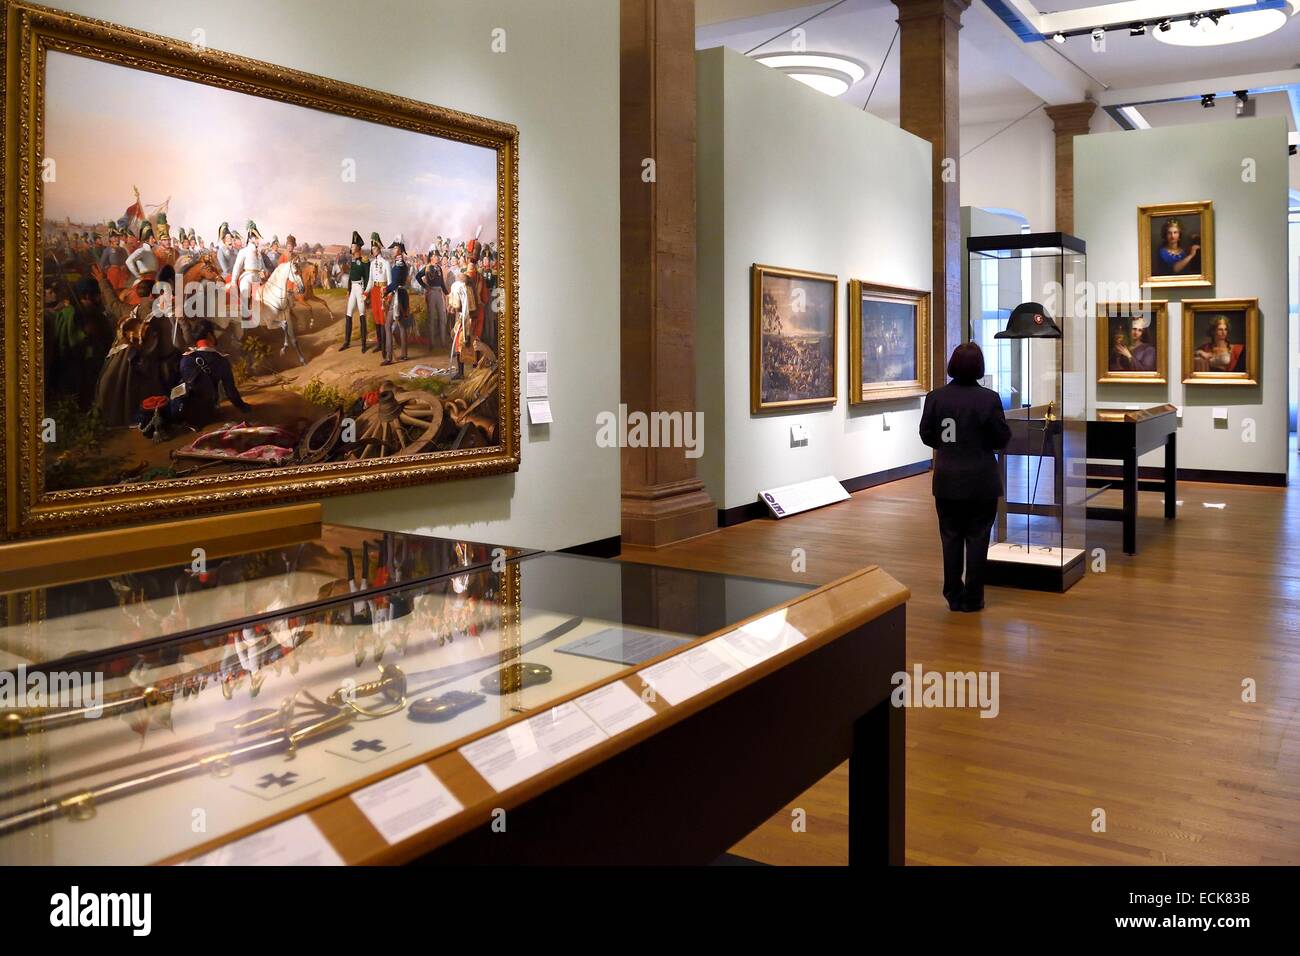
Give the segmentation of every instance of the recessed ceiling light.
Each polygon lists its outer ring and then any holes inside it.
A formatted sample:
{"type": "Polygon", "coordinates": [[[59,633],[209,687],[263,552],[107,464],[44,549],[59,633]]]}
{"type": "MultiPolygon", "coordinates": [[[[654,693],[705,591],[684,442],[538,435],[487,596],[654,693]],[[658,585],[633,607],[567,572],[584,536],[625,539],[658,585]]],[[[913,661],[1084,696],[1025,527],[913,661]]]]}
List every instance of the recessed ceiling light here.
{"type": "Polygon", "coordinates": [[[1221,11],[1211,15],[1193,16],[1190,20],[1173,23],[1170,29],[1157,31],[1154,35],[1158,41],[1176,46],[1205,46],[1222,45],[1247,41],[1273,33],[1284,26],[1297,7],[1297,0],[1291,0],[1291,7],[1289,11],[1282,9],[1247,10],[1242,12],[1226,14],[1221,11]]]}
{"type": "Polygon", "coordinates": [[[839,96],[866,77],[868,71],[862,64],[849,58],[834,54],[814,53],[777,53],[755,56],[758,61],[832,97],[839,96]]]}

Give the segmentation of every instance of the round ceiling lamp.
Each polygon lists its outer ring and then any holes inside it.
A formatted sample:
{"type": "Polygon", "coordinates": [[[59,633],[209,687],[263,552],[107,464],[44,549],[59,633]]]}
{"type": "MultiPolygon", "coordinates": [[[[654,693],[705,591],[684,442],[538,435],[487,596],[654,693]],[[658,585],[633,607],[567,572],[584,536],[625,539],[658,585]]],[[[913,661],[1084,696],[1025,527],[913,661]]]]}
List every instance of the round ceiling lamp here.
{"type": "Polygon", "coordinates": [[[1156,31],[1153,35],[1157,41],[1172,45],[1188,47],[1203,47],[1243,42],[1270,34],[1282,28],[1300,7],[1300,0],[1289,0],[1289,10],[1278,8],[1259,10],[1251,10],[1219,16],[1205,15],[1196,18],[1195,22],[1184,20],[1170,24],[1170,28],[1156,31]]]}
{"type": "Polygon", "coordinates": [[[829,96],[838,97],[867,76],[867,69],[859,62],[841,55],[818,53],[774,53],[755,56],[756,60],[793,78],[829,96]]]}

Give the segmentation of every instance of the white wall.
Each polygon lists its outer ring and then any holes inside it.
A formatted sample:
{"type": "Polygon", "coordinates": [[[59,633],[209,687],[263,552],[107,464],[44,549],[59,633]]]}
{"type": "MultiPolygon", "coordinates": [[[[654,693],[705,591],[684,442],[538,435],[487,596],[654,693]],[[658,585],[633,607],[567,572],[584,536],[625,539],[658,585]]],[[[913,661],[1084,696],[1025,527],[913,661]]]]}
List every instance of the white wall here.
{"type": "MultiPolygon", "coordinates": [[[[1185,468],[1285,474],[1287,470],[1287,182],[1286,123],[1279,117],[1091,135],[1075,139],[1075,232],[1088,243],[1088,278],[1092,282],[1138,282],[1137,205],[1207,199],[1214,203],[1216,286],[1155,289],[1150,297],[1170,300],[1169,361],[1169,386],[1095,385],[1095,353],[1089,371],[1090,401],[1100,407],[1169,402],[1185,407],[1179,436],[1178,465],[1185,468]],[[1181,299],[1259,297],[1262,326],[1260,387],[1222,387],[1181,385],[1181,299]],[[1253,158],[1257,164],[1256,182],[1242,182],[1242,159],[1253,158]],[[1229,427],[1215,428],[1211,412],[1214,406],[1229,408],[1229,427]],[[1243,441],[1243,420],[1254,419],[1256,441],[1243,441]]],[[[1142,463],[1159,464],[1158,452],[1142,463]]]]}
{"type": "Polygon", "coordinates": [[[849,408],[847,391],[848,369],[847,283],[854,278],[929,291],[932,285],[930,144],[846,103],[825,96],[735,52],[716,47],[697,53],[699,112],[698,236],[699,240],[699,395],[707,426],[703,476],[716,503],[725,508],[753,503],[759,490],[829,474],[844,480],[930,459],[918,436],[920,398],[849,408]],[[838,320],[839,401],[835,407],[805,412],[750,414],[750,267],[755,262],[839,275],[838,320]],[[797,422],[809,426],[809,445],[791,449],[788,427],[797,422]],[[881,412],[889,412],[890,431],[882,429],[881,412]]]}
{"type": "MultiPolygon", "coordinates": [[[[190,42],[195,29],[205,30],[207,46],[515,124],[520,129],[520,352],[549,351],[554,425],[529,427],[524,414],[521,469],[514,474],[325,500],[326,520],[390,529],[461,535],[475,539],[553,549],[619,534],[619,451],[595,447],[595,415],[619,404],[619,4],[608,0],[395,0],[359,5],[349,0],[222,0],[46,0],[50,5],[190,42]],[[492,53],[492,30],[505,29],[506,52],[492,53]]],[[[123,104],[122,116],[165,118],[165,104],[123,104]]]]}
{"type": "Polygon", "coordinates": [[[1055,227],[1055,143],[1051,120],[1040,110],[1007,128],[1007,121],[962,126],[960,130],[961,154],[959,188],[961,205],[1012,210],[1024,214],[1034,232],[1052,231],[1055,227]]]}

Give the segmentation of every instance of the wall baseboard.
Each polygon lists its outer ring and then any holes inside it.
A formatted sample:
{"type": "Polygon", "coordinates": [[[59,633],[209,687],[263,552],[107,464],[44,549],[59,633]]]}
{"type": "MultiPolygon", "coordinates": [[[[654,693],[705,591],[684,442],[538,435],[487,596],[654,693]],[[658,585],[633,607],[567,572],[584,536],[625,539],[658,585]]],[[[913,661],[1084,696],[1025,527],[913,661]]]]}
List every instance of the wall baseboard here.
{"type": "MultiPolygon", "coordinates": [[[[1182,481],[1276,487],[1287,487],[1287,475],[1283,473],[1255,472],[1177,468],[1177,480],[1182,481]]],[[[1122,478],[1122,466],[1110,464],[1090,464],[1087,469],[1090,476],[1110,478],[1122,478]]],[[[1154,480],[1163,482],[1164,476],[1163,468],[1159,466],[1139,466],[1138,473],[1139,480],[1154,480]]]]}
{"type": "Polygon", "coordinates": [[[616,535],[611,537],[583,543],[569,547],[560,549],[560,553],[564,553],[601,558],[615,558],[621,553],[621,535],[616,535]]]}
{"type": "MultiPolygon", "coordinates": [[[[931,467],[931,460],[927,460],[897,467],[870,474],[842,480],[841,484],[849,494],[868,488],[928,472],[931,467]]],[[[718,524],[720,528],[733,526],[751,520],[761,519],[770,516],[767,507],[760,502],[756,501],[748,504],[718,510],[718,524]]]]}

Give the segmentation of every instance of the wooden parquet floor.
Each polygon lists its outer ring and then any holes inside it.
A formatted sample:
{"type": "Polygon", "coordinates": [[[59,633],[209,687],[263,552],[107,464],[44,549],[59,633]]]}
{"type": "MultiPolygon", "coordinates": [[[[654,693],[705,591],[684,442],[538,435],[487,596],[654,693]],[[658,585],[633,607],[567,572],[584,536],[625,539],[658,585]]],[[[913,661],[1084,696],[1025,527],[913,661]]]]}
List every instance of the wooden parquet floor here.
{"type": "MultiPolygon", "coordinates": [[[[1000,673],[1000,714],[983,720],[975,709],[912,709],[907,716],[907,860],[914,864],[1300,864],[1300,490],[1182,483],[1177,521],[1165,522],[1159,494],[1141,493],[1137,556],[1123,555],[1119,522],[1088,522],[1088,545],[1105,550],[1105,573],[1090,573],[1065,595],[990,587],[982,614],[953,614],[942,599],[937,525],[926,475],[864,490],[845,503],[781,521],[753,521],[659,550],[626,549],[622,559],[822,584],[865,564],[878,564],[913,590],[908,607],[908,658],[928,670],[994,670],[1000,673]],[[792,550],[806,552],[806,573],[792,572],[792,550]],[[1255,681],[1257,701],[1243,702],[1243,680],[1255,681]],[[1096,808],[1105,811],[1106,832],[1092,830],[1096,808]]],[[[847,862],[847,767],[841,766],[732,850],[770,864],[837,864],[847,862]],[[807,811],[807,832],[792,832],[791,809],[807,811]]],[[[1118,493],[1108,492],[1096,504],[1119,504],[1118,493]]]]}

